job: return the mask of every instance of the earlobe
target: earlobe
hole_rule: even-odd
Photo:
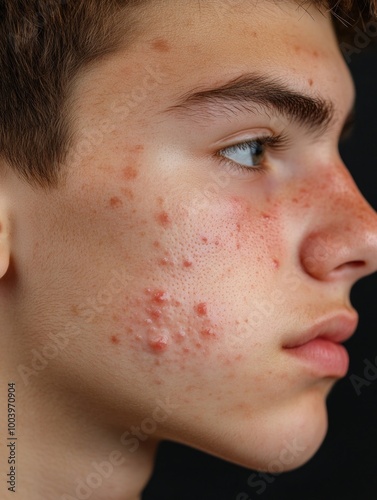
[[[0,211],[0,281],[4,277],[7,272],[9,268],[10,258],[10,248],[9,235],[7,229],[7,224],[6,224],[2,213]]]

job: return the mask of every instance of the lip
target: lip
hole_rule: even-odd
[[[342,313],[330,318],[320,320],[314,325],[299,336],[293,339],[283,346],[284,350],[290,355],[295,357],[310,368],[312,374],[321,377],[335,377],[340,378],[345,376],[348,370],[349,364],[349,356],[345,348],[341,343],[349,339],[354,333],[357,327],[358,321],[358,315],[355,313]]]

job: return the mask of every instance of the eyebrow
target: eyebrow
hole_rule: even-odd
[[[233,79],[215,87],[209,88],[194,89],[179,97],[177,103],[164,110],[179,115],[186,114],[200,118],[215,118],[223,115],[236,114],[240,112],[253,113],[258,111],[257,107],[260,106],[271,112],[276,112],[314,132],[324,132],[334,120],[335,114],[334,103],[319,96],[313,96],[297,91],[281,81],[267,76],[247,73]],[[350,121],[353,111],[348,116],[347,122]]]

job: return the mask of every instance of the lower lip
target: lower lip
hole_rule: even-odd
[[[319,376],[330,376],[340,378],[346,376],[349,366],[349,356],[347,351],[343,345],[321,338],[317,338],[300,346],[286,349],[287,352],[297,357],[310,366],[310,368],[315,370],[315,374]]]

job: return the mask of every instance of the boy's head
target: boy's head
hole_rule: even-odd
[[[71,1],[59,2],[22,2],[24,18],[15,6],[2,8],[0,147],[3,154],[0,189],[0,308],[3,346],[9,350],[3,364],[43,404],[44,412],[75,426],[91,410],[90,430],[100,426],[129,457],[147,442],[168,437],[250,467],[266,469],[277,459],[284,470],[300,465],[315,453],[326,432],[325,398],[336,380],[347,372],[347,356],[338,343],[353,333],[358,319],[349,299],[350,288],[360,278],[377,270],[377,216],[356,188],[339,155],[337,145],[354,105],[354,89],[326,6],[309,3],[242,0],[153,2]],[[142,439],[131,430],[148,420]],[[58,189],[41,189],[36,185],[55,185]],[[343,17],[352,4],[344,2]],[[74,402],[74,415],[66,410]]]
[[[28,180],[39,185],[55,185],[65,172],[63,165],[67,162],[70,151],[81,138],[73,133],[74,107],[70,101],[73,86],[83,72],[88,71],[90,67],[121,48],[130,50],[133,42],[147,32],[153,21],[149,14],[151,2],[144,0],[92,0],[75,2],[68,0],[32,0],[28,1],[6,2],[0,8],[1,23],[0,44],[3,48],[0,59],[0,72],[3,76],[0,88],[0,155],[7,163]],[[337,1],[315,0],[306,2],[295,2],[302,9],[311,4],[321,8],[330,9],[340,36],[347,36],[354,26],[367,21],[373,12],[377,11],[377,4],[375,0],[361,2],[350,0]],[[240,7],[244,0],[227,0],[225,4],[212,2],[217,16],[225,15],[234,8]],[[198,1],[198,8],[205,8],[207,3]]]

